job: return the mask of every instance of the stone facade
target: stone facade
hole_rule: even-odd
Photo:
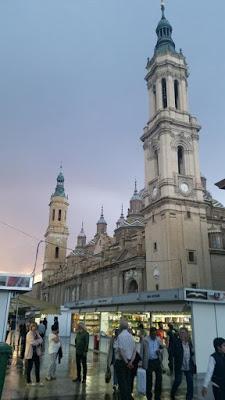
[[[63,191],[60,195],[57,190],[51,199],[49,226],[46,235],[46,248],[43,272],[42,297],[52,302],[60,304],[70,301],[100,297],[107,297],[132,292],[180,287],[202,287],[225,290],[225,208],[212,198],[206,187],[206,179],[200,175],[199,156],[199,133],[201,128],[196,118],[190,114],[188,104],[188,73],[186,61],[182,52],[177,52],[171,36],[172,28],[164,14],[164,8],[162,4],[162,17],[156,29],[158,38],[153,57],[148,59],[146,79],[149,97],[149,119],[141,138],[144,147],[145,169],[145,188],[138,193],[136,183],[126,220],[122,211],[112,238],[107,233],[107,227],[102,208],[95,237],[87,244],[83,226],[77,240],[77,245],[74,251],[66,257],[66,248],[68,233],[66,217],[58,223],[52,221],[53,209],[61,209],[65,216],[68,203]],[[61,258],[56,259],[56,246],[62,247]]]

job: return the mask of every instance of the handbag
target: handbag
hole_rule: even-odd
[[[105,382],[108,383],[110,382],[111,378],[111,370],[109,366],[108,365],[105,373]]]
[[[137,392],[142,395],[145,395],[146,393],[146,370],[142,368],[138,368],[137,371]]]

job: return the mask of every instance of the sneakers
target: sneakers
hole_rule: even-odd
[[[53,379],[50,377],[46,376],[45,378],[47,381],[51,381]]]
[[[42,382],[40,382],[36,384],[39,386],[42,387],[44,386],[44,383]]]

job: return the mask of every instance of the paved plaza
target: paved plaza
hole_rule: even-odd
[[[57,366],[57,380],[49,382],[45,380],[49,363],[47,349],[42,358],[41,369],[41,377],[45,387],[27,387],[24,375],[23,364],[14,357],[12,364],[8,369],[3,393],[2,400],[29,400],[27,399],[60,400],[119,400],[117,395],[113,394],[112,383],[106,384],[104,378],[106,362],[106,355],[94,353],[89,350],[88,357],[88,375],[86,385],[72,382],[72,379],[76,377],[75,352],[74,346],[69,345],[69,341],[64,339],[63,346],[63,358],[61,364]],[[163,376],[163,389],[162,400],[169,400],[169,393],[171,382],[171,378],[165,374]],[[195,380],[195,399],[202,399],[200,394],[201,382],[197,383]],[[185,399],[185,382],[183,382],[180,390],[177,396],[177,400]],[[147,398],[139,395],[134,391],[134,398],[138,400],[143,400]],[[206,400],[212,400],[211,392]]]

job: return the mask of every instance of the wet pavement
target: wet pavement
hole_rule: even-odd
[[[41,365],[41,379],[45,387],[27,387],[26,384],[23,365],[20,360],[14,358],[12,364],[8,369],[3,392],[2,400],[26,400],[30,399],[55,400],[119,400],[117,395],[113,393],[112,387],[112,383],[106,384],[105,379],[106,355],[94,353],[91,350],[88,354],[88,373],[86,385],[72,382],[72,379],[76,377],[75,352],[74,346],[69,345],[69,340],[64,340],[63,345],[63,357],[61,363],[57,365],[57,379],[49,382],[44,379],[47,374],[49,359],[47,352],[47,348],[42,358]],[[163,376],[163,387],[162,400],[168,400],[171,383],[171,378],[165,374]],[[185,380],[181,386],[176,398],[178,400],[186,399]],[[201,381],[197,382],[195,377],[195,399],[202,399],[200,392],[201,386]],[[133,395],[135,400],[143,400],[147,397],[138,395],[135,388]],[[210,400],[213,398],[210,392],[206,400]]]

